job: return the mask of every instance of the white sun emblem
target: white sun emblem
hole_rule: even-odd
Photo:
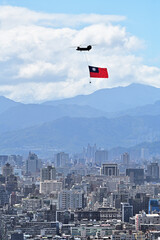
[[[92,71],[96,71],[96,67],[95,69],[93,66]]]

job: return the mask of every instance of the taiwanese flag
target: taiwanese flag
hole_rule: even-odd
[[[108,78],[109,77],[108,74],[107,68],[102,68],[91,66],[87,66],[89,67],[90,77],[93,78]]]

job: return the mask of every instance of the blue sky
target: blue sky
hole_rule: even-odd
[[[160,0],[89,0],[84,1],[70,0],[0,0],[0,68],[1,74],[0,79],[0,94],[18,101],[29,102],[37,102],[57,98],[71,97],[80,94],[87,94],[99,89],[107,87],[125,86],[134,82],[160,87],[160,49],[159,45],[160,39],[159,27],[160,17],[159,11],[160,7]],[[96,44],[92,52],[90,52],[88,57],[91,64],[108,67],[110,79],[106,80],[94,80],[92,85],[88,87],[88,70],[85,65],[83,56],[69,47],[80,44]],[[83,74],[81,69],[84,69]]]
[[[76,14],[87,13],[108,14],[123,15],[127,16],[128,20],[128,24],[131,29],[140,34],[142,33],[142,30],[147,33],[148,29],[145,27],[148,25],[151,27],[155,26],[159,24],[158,19],[159,21],[159,10],[160,4],[159,0],[139,0],[141,1],[136,0],[132,1],[126,0],[80,0],[82,1],[73,0],[44,0],[1,0],[0,3],[4,5],[6,4],[14,6],[26,7],[33,10],[38,11],[53,13],[61,13]]]
[[[144,52],[140,52],[144,55],[146,63],[150,64],[154,64],[160,67],[160,29],[159,31],[160,16],[159,12],[160,8],[160,1],[158,0],[104,0],[79,0],[81,1],[73,0],[13,0],[0,0],[0,4],[5,5],[9,5],[29,8],[30,10],[52,13],[59,13],[74,14],[89,13],[119,15],[126,16],[126,21],[121,24],[126,27],[128,31],[140,38],[144,40],[146,44],[146,48]]]

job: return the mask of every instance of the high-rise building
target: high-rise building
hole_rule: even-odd
[[[2,185],[0,185],[0,206],[4,206],[4,205],[9,203],[9,195],[6,191],[4,186]]]
[[[125,222],[129,222],[130,217],[133,217],[133,206],[132,206],[128,203],[121,203],[122,217],[122,221]]]
[[[141,210],[141,212],[144,211],[147,213],[148,213],[149,199],[150,198],[147,193],[142,193],[142,192],[140,193],[136,193],[135,197],[132,196],[129,200],[130,205],[134,206],[133,207],[133,213],[134,217],[136,213],[137,215]]]
[[[10,195],[9,202],[11,206],[12,206],[17,203],[17,194],[14,192],[13,191]]]
[[[41,169],[41,181],[48,180],[55,180],[56,178],[56,171],[55,167],[51,166],[47,166],[47,167]]]
[[[147,166],[147,176],[152,180],[158,180],[159,178],[159,167],[158,163],[154,162],[153,162],[148,165]]]
[[[144,183],[144,169],[136,168],[138,169],[134,168],[128,168],[130,169],[126,169],[126,176],[129,176],[130,177],[130,181],[131,183],[135,183],[136,185],[140,185]]]
[[[70,210],[80,209],[84,207],[84,193],[82,192],[77,191],[73,190],[62,190],[59,194],[58,198],[59,202],[59,209],[64,210],[65,210],[72,209]]]
[[[129,153],[126,152],[121,155],[121,160],[124,165],[128,166],[130,161],[130,157]]]
[[[8,163],[4,165],[2,169],[2,175],[6,178],[12,174],[13,174],[13,167]]]
[[[109,164],[102,164],[101,171],[101,175],[112,176],[118,176],[119,172],[118,171],[118,165],[116,164],[111,164],[107,163]]]
[[[102,165],[100,164],[107,163],[108,159],[108,152],[105,150],[97,150],[95,153],[95,164],[96,164],[100,166]]]
[[[95,143],[92,147],[89,143],[88,146],[85,148],[83,148],[83,153],[85,160],[86,158],[86,162],[90,163],[88,162],[93,162],[95,158],[95,153],[97,149],[97,147]]]
[[[147,160],[149,156],[149,152],[147,148],[141,148],[141,159],[143,160]]]
[[[55,166],[58,167],[65,167],[68,162],[69,164],[69,154],[62,152],[58,153],[55,155]]]
[[[41,161],[36,154],[29,152],[29,155],[26,161],[26,172],[28,175],[32,175],[38,173],[40,171],[41,165]]]
[[[17,177],[16,176],[12,174],[13,175],[9,175],[6,179],[6,190],[10,193],[18,190],[18,186]]]

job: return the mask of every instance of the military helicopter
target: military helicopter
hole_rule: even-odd
[[[81,47],[79,46],[75,49],[78,51],[89,51],[93,48],[91,47],[93,46],[89,45],[86,47]]]

